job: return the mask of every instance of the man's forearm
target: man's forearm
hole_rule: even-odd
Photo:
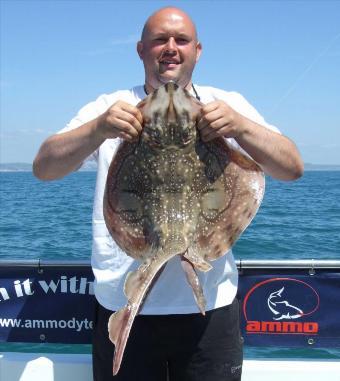
[[[207,104],[202,107],[202,114],[198,123],[198,127],[201,137],[204,142],[210,141],[217,137],[234,138],[239,144],[262,168],[264,172],[275,178],[283,180],[291,180],[299,178],[303,173],[303,162],[297,149],[294,143],[286,137],[272,131],[252,121],[239,113],[232,108],[225,102],[221,100],[216,100]]]
[[[42,145],[33,163],[33,171],[35,176],[42,180],[54,180],[62,177],[77,169],[86,158],[92,153],[107,139],[121,138],[130,141],[137,139],[142,130],[143,119],[140,110],[134,106],[119,100],[110,107],[102,114],[95,119],[71,131],[51,136]]]
[[[97,118],[73,130],[63,133],[54,135],[47,139],[42,145],[33,163],[33,172],[36,177],[42,180],[53,180],[63,177],[78,168],[84,160],[100,146],[105,139],[100,133],[98,127],[98,118]]]
[[[284,180],[293,180],[302,177],[304,165],[299,153],[294,143],[286,137],[270,130],[258,124],[253,122],[246,118],[243,119],[243,133],[236,138],[237,141],[244,150],[263,168],[264,172],[277,179]]]

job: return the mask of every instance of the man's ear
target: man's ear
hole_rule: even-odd
[[[142,41],[138,41],[137,44],[137,52],[141,60],[143,59],[143,45]]]
[[[196,47],[196,61],[197,63],[199,59],[202,52],[202,44],[199,42],[197,42]]]

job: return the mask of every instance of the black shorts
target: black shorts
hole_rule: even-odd
[[[112,312],[104,308],[97,303],[94,322],[93,347],[93,369],[95,381],[221,381],[237,381],[241,380],[243,356],[243,346],[240,332],[239,309],[239,303],[236,298],[231,305],[208,311],[205,316],[200,314],[166,315],[138,315],[135,320],[127,343],[120,370],[116,376],[112,377],[112,367],[114,347],[108,337],[107,323]]]

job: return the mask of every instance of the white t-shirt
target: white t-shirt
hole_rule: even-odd
[[[121,140],[122,139],[108,139],[86,160],[96,160],[98,167],[92,219],[93,233],[92,256],[91,262],[95,278],[94,287],[95,295],[99,303],[106,308],[113,311],[120,309],[128,302],[123,291],[126,274],[138,268],[140,263],[127,255],[119,248],[111,237],[106,227],[103,216],[103,197],[108,169],[114,155]],[[199,311],[194,299],[192,289],[188,284],[180,263],[180,259],[178,255],[169,261],[148,295],[140,312],[142,314],[176,314],[195,313]],[[212,262],[213,268],[205,273],[197,271],[207,303],[206,310],[217,308],[231,303],[236,295],[238,282],[238,274],[233,255],[231,249],[226,255]],[[143,86],[138,86],[131,89],[102,95],[95,101],[88,104],[80,110],[78,114],[60,133],[76,128],[97,117],[103,113],[114,103],[120,99],[135,106],[146,96]],[[279,133],[277,128],[266,123],[261,115],[239,94],[235,92],[227,92],[211,87],[194,85],[202,103],[207,103],[219,99],[224,101],[241,114],[254,121]],[[234,139],[228,139],[233,146],[241,149]]]

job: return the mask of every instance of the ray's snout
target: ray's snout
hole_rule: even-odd
[[[185,89],[178,86],[174,81],[169,81],[164,87],[165,96],[167,97],[168,107],[166,111],[166,119],[169,124],[181,125],[180,118],[183,113],[187,113],[191,106],[190,96]]]
[[[173,81],[168,81],[170,82],[166,83],[164,87],[166,92],[169,93],[170,96],[174,94],[173,93],[180,87]]]

